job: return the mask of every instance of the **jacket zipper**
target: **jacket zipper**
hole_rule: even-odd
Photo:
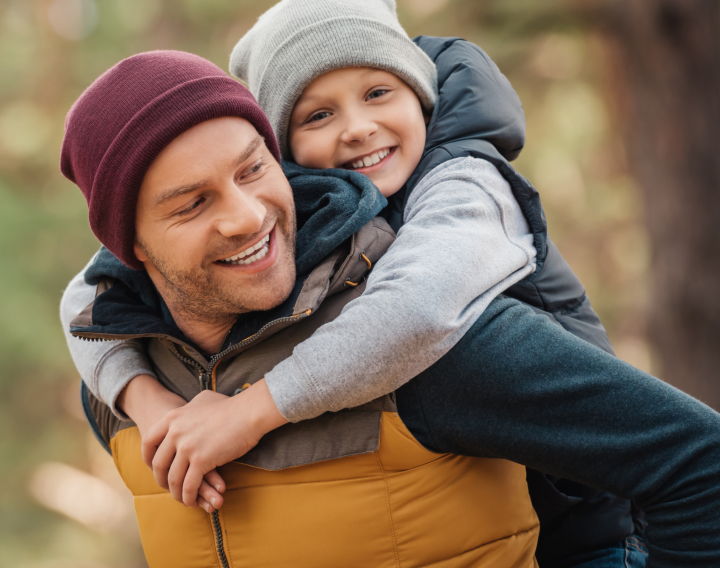
[[[255,341],[271,327],[279,323],[286,322],[293,322],[301,320],[310,315],[311,310],[309,309],[299,314],[278,319],[270,322],[264,326],[256,333],[242,341],[212,356],[208,364],[207,369],[190,357],[184,356],[175,349],[174,353],[179,360],[196,368],[199,373],[198,379],[202,390],[216,390],[212,380],[212,376],[216,366],[226,355],[234,350],[247,345]],[[219,559],[223,568],[229,568],[229,564],[227,558],[224,547],[223,530],[218,510],[215,510],[211,515],[211,519],[216,548]],[[223,343],[224,344],[230,334],[230,330]]]

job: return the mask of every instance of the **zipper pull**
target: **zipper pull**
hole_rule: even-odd
[[[205,372],[203,371],[199,376],[199,382],[202,390],[208,390],[210,389],[211,377],[210,373]]]

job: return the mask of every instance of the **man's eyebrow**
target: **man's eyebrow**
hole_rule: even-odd
[[[260,146],[264,144],[264,138],[258,134],[250,143],[240,155],[236,161],[236,165],[238,166],[247,160]]]
[[[203,180],[203,181],[188,185],[173,188],[165,191],[155,200],[154,205],[158,206],[172,199],[197,190],[207,184],[207,180]]]
[[[154,205],[158,206],[174,198],[193,192],[207,184],[207,179],[199,182],[170,189],[163,192],[155,201]],[[238,157],[235,163],[239,165],[246,161],[264,142],[264,139],[261,135],[257,135]]]

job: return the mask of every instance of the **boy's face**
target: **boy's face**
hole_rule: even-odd
[[[353,67],[333,70],[317,78],[303,91],[292,112],[289,129],[289,143],[293,158],[301,166],[318,169],[337,168],[351,169],[367,175],[385,197],[390,196],[399,190],[414,171],[422,156],[426,137],[426,124],[419,99],[408,85],[391,73],[371,68]]]

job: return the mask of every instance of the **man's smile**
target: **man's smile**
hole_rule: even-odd
[[[278,256],[278,246],[276,237],[277,225],[274,225],[270,232],[251,245],[233,255],[214,262],[215,265],[242,271],[248,273],[256,273],[261,272],[271,267],[275,262]]]
[[[224,259],[219,262],[221,262],[233,264],[244,265],[250,264],[265,257],[269,250],[269,244],[270,234],[268,233],[261,240],[235,255]]]

